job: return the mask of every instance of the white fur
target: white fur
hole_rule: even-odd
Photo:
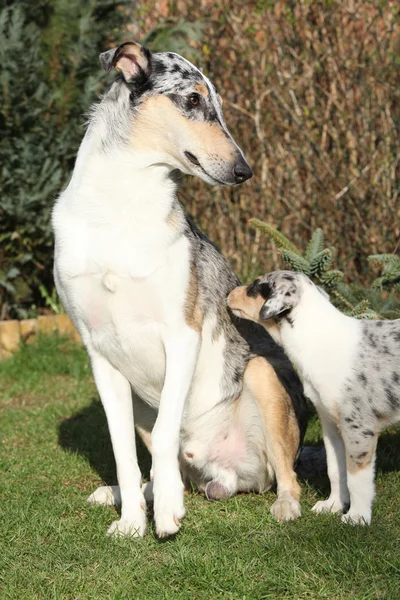
[[[160,536],[175,533],[184,514],[183,491],[178,462],[179,431],[185,402],[195,369],[199,335],[186,325],[183,315],[185,292],[189,279],[189,246],[184,236],[174,240],[166,221],[174,196],[174,186],[167,177],[171,169],[163,163],[149,167],[151,159],[142,157],[131,151],[114,152],[112,156],[99,151],[96,134],[89,130],[79,152],[76,167],[70,184],[58,200],[53,213],[53,224],[56,236],[55,277],[60,296],[80,333],[89,353],[97,386],[107,415],[117,467],[122,503],[121,519],[110,527],[109,533],[143,535],[145,531],[145,503],[140,487],[141,476],[137,463],[134,436],[134,422],[131,397],[131,384],[144,400],[160,411],[153,434],[153,462],[156,529]]]
[[[315,405],[320,416],[327,456],[328,472],[331,485],[331,494],[327,500],[317,502],[313,509],[316,513],[329,511],[334,512],[341,511],[350,502],[351,508],[349,513],[343,517],[344,522],[370,523],[373,494],[373,468],[368,468],[358,475],[351,475],[346,470],[346,451],[340,430],[341,394],[345,380],[351,378],[355,358],[359,347],[361,336],[361,322],[344,315],[334,308],[327,299],[315,286],[301,282],[302,290],[300,299],[291,312],[291,323],[282,319],[276,339],[284,348],[299,374],[303,382],[305,393]],[[365,497],[364,504],[360,499],[361,495]],[[353,482],[357,481],[358,492]]]

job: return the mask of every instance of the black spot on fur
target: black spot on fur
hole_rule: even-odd
[[[269,283],[265,282],[260,285],[260,293],[262,297],[266,300],[271,296],[273,289],[273,288]]]
[[[393,372],[392,375],[392,380],[395,384],[399,384],[400,382],[400,377],[399,373],[395,372]]]
[[[382,328],[381,327],[383,326],[383,322],[382,321],[378,321],[377,323],[376,321],[376,327]]]
[[[383,416],[381,412],[380,412],[374,408],[373,407],[372,411],[374,415],[378,420],[382,419]]]
[[[345,417],[345,421],[349,423],[352,423],[353,421],[353,419],[349,417]]]
[[[392,334],[395,341],[400,342],[400,331],[394,331],[396,332],[392,332],[394,333]]]
[[[360,428],[360,426],[355,424],[354,424],[350,426],[352,428],[350,429],[354,429],[356,430]]]
[[[234,376],[234,380],[237,382],[241,381],[243,375],[242,371],[236,370],[235,369]]]
[[[369,430],[365,430],[361,433],[366,437],[370,437],[374,436],[374,432],[373,431],[368,429]]]
[[[366,455],[367,457],[367,453],[366,451],[361,453],[360,453],[357,458],[360,459],[365,457]]]
[[[260,280],[256,279],[252,284],[247,287],[246,291],[246,295],[249,297],[255,298],[259,296],[260,290]]]
[[[363,387],[366,387],[368,382],[368,380],[365,374],[366,373],[361,372],[360,374],[359,372],[357,376],[359,380],[363,385]]]
[[[164,62],[160,61],[155,61],[153,68],[153,70],[154,74],[159,75],[161,75],[168,71],[167,66]]]
[[[290,282],[294,281],[294,276],[290,275],[285,275],[284,274],[283,279],[287,281],[292,281]]]
[[[392,409],[396,409],[398,407],[399,403],[399,397],[394,393],[392,388],[386,386],[385,390],[386,396],[392,408]]]
[[[171,73],[181,73],[182,71],[182,69],[180,65],[178,64],[174,64],[171,69]]]

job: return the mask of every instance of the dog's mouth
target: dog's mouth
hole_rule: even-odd
[[[218,179],[214,176],[207,172],[203,167],[196,156],[190,152],[188,151],[184,151],[184,154],[188,161],[194,165],[200,168],[200,169],[204,174],[215,182],[221,185],[226,185],[226,182],[224,182]]]

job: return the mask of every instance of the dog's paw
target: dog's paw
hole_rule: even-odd
[[[284,521],[298,519],[301,515],[301,507],[299,502],[294,498],[288,494],[283,497],[278,498],[271,507],[270,512],[276,521]]]
[[[319,501],[312,507],[312,511],[316,513],[325,513],[329,512],[336,513],[343,510],[343,504],[336,500],[328,498],[328,499],[323,501]]]
[[[141,510],[136,516],[135,518],[131,518],[129,519],[125,518],[118,520],[114,521],[109,528],[107,532],[107,536],[120,537],[133,537],[135,538],[144,536],[146,532],[147,527],[146,520],[146,514],[144,510]]]
[[[158,537],[163,538],[177,533],[180,528],[180,521],[185,517],[184,496],[184,487],[182,481],[180,480],[175,482],[175,485],[165,486],[157,489],[156,485],[153,486],[154,498],[154,518]]]
[[[343,523],[353,525],[359,525],[363,526],[371,524],[371,515],[369,514],[361,515],[356,512],[351,512],[351,508],[346,514],[342,515],[341,520]]]
[[[121,504],[121,500],[119,486],[100,486],[88,497],[87,502],[90,504],[96,504],[100,505],[109,506],[117,505]]]

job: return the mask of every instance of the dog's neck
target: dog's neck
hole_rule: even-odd
[[[176,197],[176,184],[171,178],[171,167],[157,161],[157,157],[148,154],[142,155],[137,151],[125,149],[114,149],[107,151],[98,148],[98,139],[89,131],[82,142],[69,188],[80,205],[87,203],[91,204],[95,203],[100,210],[131,210],[143,212],[147,209],[158,212],[157,207],[168,214],[171,204]]]

